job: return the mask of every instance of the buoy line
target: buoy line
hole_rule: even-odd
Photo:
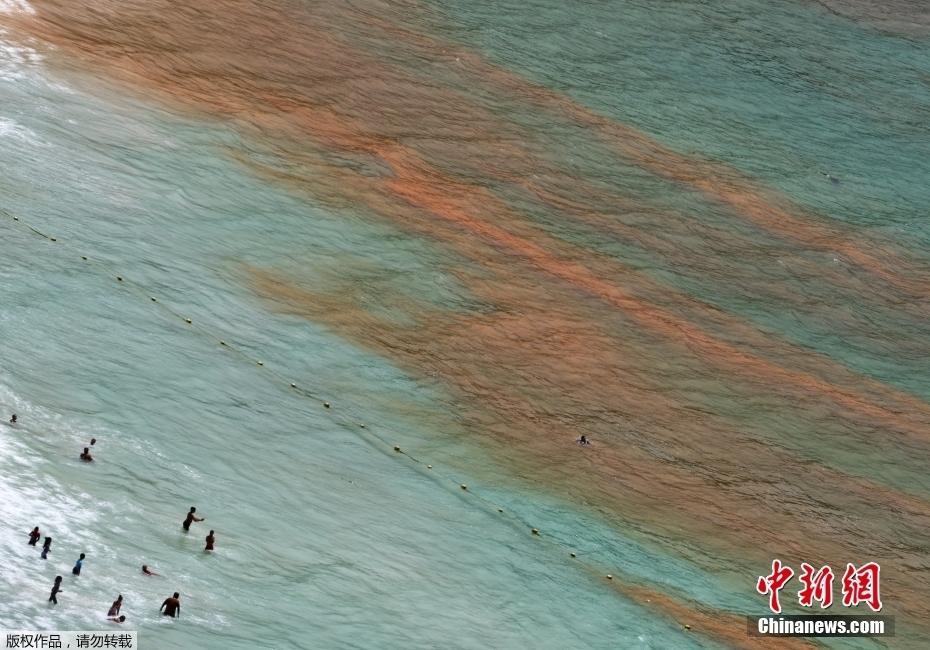
[[[351,419],[314,391],[285,376],[208,329],[194,322],[190,315],[181,314],[155,296],[143,286],[121,275],[114,275],[108,265],[83,253],[79,259],[98,268],[110,277],[114,277],[123,286],[137,293],[178,321],[183,321],[192,330],[213,342],[224,350],[235,354],[274,378],[279,386],[288,386],[290,391],[314,401],[323,406],[332,421],[382,453],[405,457],[420,469],[420,473],[434,481],[445,484],[450,493],[456,492],[453,487],[457,486],[460,499],[473,502],[478,500],[488,512],[494,511],[515,528],[530,532],[530,536],[560,551],[559,556],[575,559],[597,551],[579,552],[570,544],[565,543],[550,535],[544,535],[535,527],[511,510],[506,510],[494,501],[481,495],[454,478],[434,470],[433,466],[410,454],[399,445],[394,444],[358,418]],[[50,242],[58,243],[58,239],[35,228],[1,207],[0,212],[16,224],[21,224],[34,234]],[[588,561],[588,566],[592,573],[601,575],[608,581],[613,581],[616,574],[604,573]],[[627,582],[641,582],[631,578]]]

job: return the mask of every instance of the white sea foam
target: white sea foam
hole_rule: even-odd
[[[35,9],[25,0],[0,0],[0,13],[10,14],[17,13],[24,13],[30,15],[35,15]]]
[[[19,140],[34,145],[43,146],[46,144],[41,142],[35,132],[28,128],[21,125],[8,117],[0,116],[0,139],[5,138],[10,138]]]
[[[19,44],[13,43],[8,31],[0,26],[0,80],[19,80],[23,78],[28,70],[42,62],[43,58],[41,54],[33,48]],[[2,5],[0,3],[0,14],[2,14]]]

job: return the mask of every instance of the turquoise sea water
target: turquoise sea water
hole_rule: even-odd
[[[176,112],[75,67],[63,71],[0,32],[0,415],[19,414],[20,424],[0,427],[0,628],[104,629],[106,607],[122,592],[130,627],[141,631],[143,647],[634,648],[717,647],[714,639],[682,630],[684,622],[619,594],[602,576],[607,572],[687,601],[738,613],[761,613],[753,576],[725,559],[701,557],[686,537],[651,546],[648,535],[537,487],[464,437],[454,395],[436,378],[413,374],[324,324],[280,312],[249,288],[249,268],[269,268],[326,291],[415,296],[422,303],[467,310],[475,299],[446,265],[444,248],[350,206],[340,210],[259,179],[225,155],[228,149],[254,146],[234,125]],[[930,230],[923,213],[930,198],[930,68],[926,40],[881,32],[803,3],[670,3],[659,6],[612,1],[569,7],[561,3],[434,3],[426,12],[433,30],[603,115],[638,127],[679,152],[730,164],[827,220],[892,243],[925,271]],[[840,323],[832,316],[849,305],[849,287],[833,305],[830,291],[775,267],[741,284],[707,272],[716,246],[703,240],[683,262],[630,242],[528,210],[541,230],[631,264],[648,275],[864,374],[927,399],[927,322],[884,304]],[[831,266],[830,255],[817,259],[737,218],[708,199],[617,162],[594,136],[579,133],[557,161],[652,208],[679,210],[703,225],[755,239],[766,253]],[[872,476],[859,447],[835,451],[792,429],[781,442],[858,476]],[[926,498],[920,455],[880,474],[883,483]],[[24,540],[35,524],[55,540],[47,563]],[[182,621],[161,620],[157,606],[176,589],[182,593]],[[765,281],[804,297],[790,310],[766,292]],[[207,519],[185,536],[179,525],[191,504]],[[66,575],[59,607],[44,602],[55,574]],[[81,464],[76,456],[92,436],[97,463]],[[88,553],[82,577],[73,580],[68,570],[80,552]],[[721,265],[753,265],[753,250],[733,262],[719,249]],[[217,530],[217,553],[202,553],[203,536]],[[752,420],[752,410],[730,403],[727,415]],[[144,579],[138,569],[145,562],[163,575]],[[909,452],[887,450],[888,464]],[[644,216],[623,214],[617,220],[631,224]],[[380,304],[388,319],[406,317]],[[422,463],[392,451],[395,443]]]
[[[656,620],[566,562],[560,550],[533,541],[528,531],[417,468],[365,443],[353,429],[338,425],[317,401],[297,395],[267,367],[332,400],[334,410],[438,457],[458,453],[451,441],[432,451],[438,437],[417,422],[419,412],[442,424],[442,398],[390,366],[300,319],[273,316],[238,283],[239,265],[302,250],[318,251],[321,276],[328,254],[382,255],[388,233],[360,222],[336,221],[317,206],[295,201],[249,178],[215,154],[233,133],[178,118],[110,95],[94,98],[44,78],[40,66],[8,65],[4,78],[4,209],[57,238],[53,243],[8,218],[4,219],[2,408],[20,416],[17,427],[1,426],[3,514],[0,619],[9,627],[45,629],[105,629],[108,604],[121,592],[132,629],[140,629],[143,647],[523,647],[657,646],[657,638],[697,647],[672,621]],[[158,619],[157,606],[176,589],[182,593],[182,626]],[[23,541],[36,524],[55,539],[48,563]],[[544,516],[545,508],[524,495],[501,495],[501,502]],[[50,610],[45,601],[55,573],[67,575],[59,607]],[[179,526],[190,504],[207,519],[185,536]],[[264,362],[262,368],[218,345],[220,337]],[[88,555],[82,577],[72,581],[68,569],[81,551]],[[94,436],[96,463],[85,466],[76,456]],[[217,529],[217,553],[201,553],[208,526]],[[149,294],[197,322],[188,325],[151,302]],[[147,562],[163,577],[143,579],[138,568]],[[399,240],[395,256],[412,245]]]
[[[744,0],[733,3],[693,2],[654,3],[598,2],[569,13],[558,3],[535,3],[533,11],[522,10],[522,3],[477,2],[445,3],[437,10],[439,29],[487,54],[493,60],[625,124],[634,125],[676,150],[710,161],[724,161],[834,222],[851,225],[913,253],[926,273],[930,230],[925,213],[930,197],[930,60],[925,37],[881,32],[868,23],[855,23],[812,3],[772,3]],[[930,386],[921,358],[889,357],[875,340],[861,341],[830,316],[830,293],[812,294],[818,287],[773,267],[769,272],[802,296],[810,296],[810,314],[786,311],[777,301],[760,299],[758,286],[744,286],[714,274],[664,264],[656,272],[688,292],[864,372],[928,398]],[[739,232],[746,227],[716,207],[675,195],[676,191],[598,154],[594,145],[586,152],[567,152],[593,176],[623,187],[625,192],[659,206],[684,205],[694,220],[721,226],[722,232]],[[654,252],[589,238],[586,243],[612,249],[621,259],[654,266]],[[798,246],[783,250],[788,265]],[[821,265],[834,264],[833,255],[823,254]],[[883,313],[882,326],[896,316]]]

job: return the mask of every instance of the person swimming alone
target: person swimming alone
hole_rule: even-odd
[[[180,611],[179,593],[175,592],[172,597],[166,599],[160,608],[160,611],[164,610],[163,615],[178,618]]]
[[[92,456],[89,452],[89,447],[85,447],[82,452],[80,456],[81,461],[90,462],[94,460]]]
[[[143,574],[149,576],[159,576],[159,574],[158,574],[153,571],[151,571],[147,565],[142,565],[141,569]]]
[[[205,539],[206,544],[205,551],[213,551],[214,549],[215,538],[214,534],[214,530],[210,530],[209,535]]]
[[[591,443],[586,437],[585,435],[581,435],[579,439],[575,441],[580,445],[585,446],[589,446]]]
[[[85,558],[85,554],[81,553],[79,558],[76,562],[72,570],[73,575],[79,576],[81,573],[83,562]]]
[[[63,578],[59,575],[60,576],[56,576],[51,592],[49,599],[49,601],[57,605],[58,603],[57,598],[57,594],[63,591],[60,587]]]
[[[29,540],[28,544],[34,546],[36,545],[38,540],[41,538],[41,534],[38,525],[29,533]]]
[[[200,518],[195,515],[196,509],[195,507],[191,507],[184,521],[182,522],[182,526],[185,532],[188,532],[190,527],[191,523],[196,522],[200,522],[205,520],[205,518]]]
[[[13,413],[9,421],[12,424],[16,424],[18,419],[17,416],[17,414]]]

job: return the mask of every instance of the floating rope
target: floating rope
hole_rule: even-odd
[[[377,450],[396,456],[402,456],[415,466],[425,468],[423,474],[450,487],[458,485],[460,493],[468,493],[460,497],[475,505],[480,505],[489,512],[494,511],[513,526],[528,532],[534,537],[560,551],[560,555],[567,551],[572,559],[598,551],[577,552],[571,545],[550,536],[546,536],[516,513],[505,509],[493,500],[471,489],[451,476],[433,470],[433,466],[412,455],[360,421],[337,409],[332,408],[332,404],[310,388],[298,384],[290,378],[269,367],[261,360],[254,358],[247,352],[219,337],[211,330],[194,323],[191,317],[178,312],[155,296],[143,286],[122,275],[113,275],[113,269],[104,263],[86,255],[80,255],[81,260],[97,267],[109,277],[113,277],[125,287],[137,293],[177,320],[189,324],[191,330],[218,344],[222,349],[240,357],[273,378],[276,384],[289,387],[292,392],[321,404],[327,410],[331,420]],[[58,242],[57,238],[50,236],[28,224],[1,207],[0,212],[17,224],[21,224],[36,235],[50,242]],[[613,580],[614,574],[599,573],[609,581]],[[589,564],[589,568],[596,570],[594,566]]]

